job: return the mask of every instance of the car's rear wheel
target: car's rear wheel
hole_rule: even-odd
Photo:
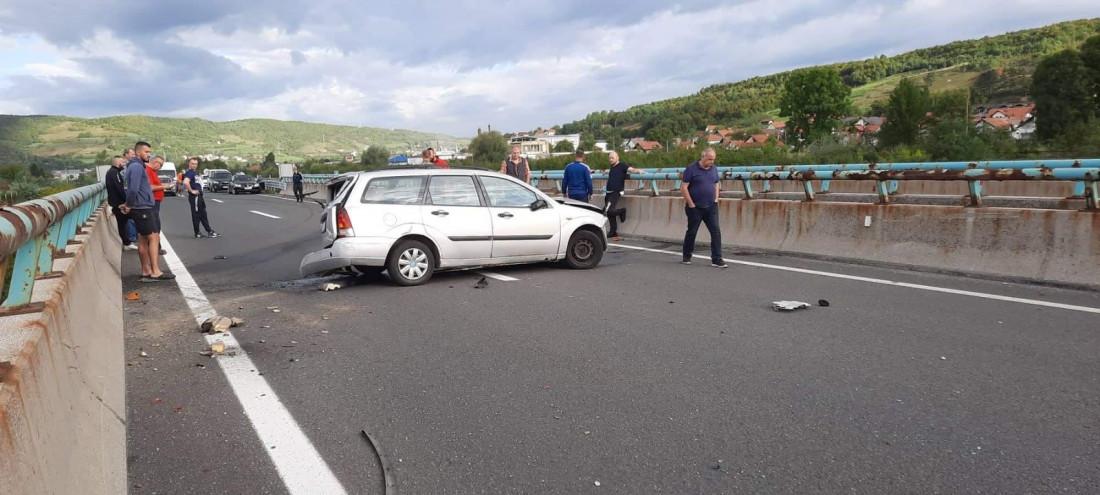
[[[403,286],[413,286],[422,284],[428,281],[434,272],[435,262],[433,253],[422,241],[410,240],[401,241],[393,251],[386,263],[387,272],[394,283]]]
[[[591,269],[598,265],[602,258],[604,249],[600,237],[596,234],[588,230],[577,230],[570,239],[567,248],[565,264],[571,268],[576,269]]]

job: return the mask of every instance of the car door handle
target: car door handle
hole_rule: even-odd
[[[431,214],[438,216],[446,216],[450,213],[444,210],[436,210],[431,212]]]
[[[512,213],[508,212],[503,212],[498,214],[498,217],[505,218],[511,218],[515,216]]]

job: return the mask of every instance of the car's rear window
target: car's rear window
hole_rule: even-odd
[[[400,204],[413,205],[422,203],[424,193],[425,177],[421,176],[414,177],[379,177],[369,181],[362,197],[362,203],[386,204]]]

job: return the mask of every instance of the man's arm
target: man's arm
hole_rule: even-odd
[[[689,189],[689,185],[691,178],[689,173],[690,169],[684,171],[682,176],[681,193],[683,197],[688,208],[695,208],[695,205],[690,195]]]
[[[190,177],[185,176],[183,183],[186,189],[188,190],[189,194],[196,195],[197,195],[197,193],[192,187],[191,181]]]

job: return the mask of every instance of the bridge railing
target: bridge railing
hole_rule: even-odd
[[[40,278],[56,276],[51,271],[55,258],[66,257],[65,248],[106,199],[106,193],[103,183],[81,187],[42,198],[0,208],[0,277],[10,272],[10,279],[0,285],[0,314],[9,313],[27,307],[31,301],[35,281]]]
[[[738,180],[742,182],[746,199],[756,198],[750,181],[764,181],[764,192],[770,192],[770,180],[783,180],[800,182],[808,202],[814,200],[816,192],[812,181],[821,181],[821,193],[828,192],[830,182],[834,180],[875,180],[880,203],[889,203],[891,195],[896,194],[899,181],[907,180],[928,181],[965,181],[968,185],[971,206],[980,206],[982,202],[982,181],[1054,180],[1075,182],[1074,197],[1084,197],[1087,209],[1097,211],[1100,179],[1100,159],[1081,160],[1032,160],[1010,161],[861,164],[794,165],[778,166],[717,166],[721,180]],[[667,168],[643,169],[641,174],[631,174],[630,180],[649,181],[649,188],[654,195],[660,195],[657,181],[675,181],[674,190],[680,188],[683,168]],[[562,181],[564,171],[560,170],[532,172],[532,179],[536,186],[541,180]],[[594,170],[592,179],[607,180],[607,170]],[[560,191],[560,182],[555,185]]]

